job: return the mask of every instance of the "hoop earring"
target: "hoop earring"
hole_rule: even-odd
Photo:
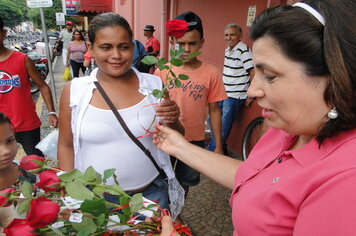
[[[331,109],[327,114],[328,118],[331,119],[336,119],[338,117],[338,113],[335,107]]]

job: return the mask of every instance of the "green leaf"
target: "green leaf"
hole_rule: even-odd
[[[131,197],[130,203],[129,201],[130,208],[132,212],[136,212],[140,210],[143,206],[143,202],[142,193],[138,193],[136,194]]]
[[[73,182],[65,184],[65,189],[69,196],[73,198],[78,200],[93,199],[94,195],[93,192],[92,192],[85,187],[79,180],[74,180]]]
[[[130,218],[130,216],[127,216],[123,214],[118,214],[120,221],[120,223],[124,224],[128,223],[127,222]]]
[[[87,182],[100,183],[102,182],[102,178],[100,174],[96,172],[92,166],[88,167],[85,171],[84,175],[85,179]]]
[[[83,175],[79,170],[75,169],[67,173],[60,175],[59,178],[64,182],[71,182],[75,179],[81,179],[79,178],[83,179],[84,176]]]
[[[24,197],[29,198],[33,197],[32,196],[33,191],[33,187],[29,182],[25,181],[24,181],[21,186],[21,191],[24,196]]]
[[[102,199],[94,200],[86,200],[81,204],[80,209],[83,211],[81,212],[86,212],[91,214],[95,216],[99,216],[99,215],[107,213],[107,210],[105,201],[102,197]]]
[[[110,169],[108,169],[104,171],[103,178],[103,182],[106,183],[106,180],[111,177],[112,177],[115,172],[116,169],[114,168]]]
[[[170,51],[170,57],[173,58],[175,57],[176,51],[175,49],[171,48]]]
[[[163,94],[164,93],[160,90],[156,89],[154,89],[152,93],[152,95],[156,97],[157,98],[162,98]]]
[[[50,225],[46,226],[53,231],[55,233],[57,234],[55,235],[64,236],[65,236],[59,229],[55,228]]]
[[[20,215],[26,213],[30,209],[30,205],[31,199],[22,199],[24,200],[19,200],[17,206],[17,213]]]
[[[104,193],[106,190],[106,188],[102,186],[98,186],[94,187],[92,191],[97,195],[100,197],[103,197]]]
[[[120,185],[112,185],[110,186],[105,186],[105,192],[115,195],[126,195],[126,194]]]
[[[170,71],[170,72],[173,78],[176,78],[177,77],[175,73],[171,70]]]
[[[116,179],[118,179],[115,173],[113,173],[113,178],[116,185],[119,185],[118,180]]]
[[[106,218],[105,214],[102,214],[98,216],[96,220],[98,226],[103,226],[105,222]]]
[[[160,58],[158,61],[157,65],[158,65],[159,70],[164,70],[165,68],[169,68],[169,66],[165,65],[167,62],[165,58]]]
[[[188,80],[189,78],[190,77],[184,74],[179,74],[178,77],[180,80]]]
[[[163,65],[167,63],[166,59],[162,57],[162,59],[161,57],[158,61],[158,65],[161,64]]]
[[[126,205],[124,204],[129,204],[130,202],[130,197],[126,195],[124,195],[120,197],[120,201],[119,201],[121,206]],[[130,206],[129,208],[130,204],[128,207],[122,208],[122,211],[125,216],[130,217],[132,213]]]
[[[146,64],[151,65],[158,63],[158,59],[156,57],[152,56],[145,56],[142,60],[142,62]]]
[[[85,236],[90,235],[90,234],[95,232],[96,231],[98,227],[97,226],[92,218],[84,217],[83,217],[81,223],[72,223],[73,228],[79,233],[75,234],[78,236],[79,235]]]
[[[182,83],[177,79],[175,79],[174,82],[176,88],[180,88],[182,85]]]
[[[201,53],[201,51],[197,51],[195,52],[194,52],[188,55],[188,57],[184,60],[186,61],[190,59],[194,58],[200,55]]]
[[[177,67],[181,66],[183,64],[183,60],[175,58],[172,58],[170,62],[171,62],[171,64]]]
[[[180,48],[177,52],[176,50],[175,58],[178,58],[182,56],[185,50],[184,48]]]

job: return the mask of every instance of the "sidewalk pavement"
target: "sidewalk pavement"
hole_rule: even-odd
[[[229,236],[233,235],[233,227],[231,221],[231,209],[229,205],[229,200],[231,192],[232,191],[216,183],[202,175],[200,184],[190,188],[187,200],[184,208],[181,217],[190,227],[194,236]],[[64,71],[64,66],[62,62],[62,56],[56,58],[53,64],[53,71],[57,97],[57,102],[59,100],[61,92],[66,83],[67,82],[62,80],[62,76]],[[43,123],[41,127],[41,136],[44,137],[52,130],[47,123],[47,110],[45,105],[41,96],[39,96],[36,104],[38,115],[40,116]],[[23,157],[25,153],[21,153],[18,157]],[[58,102],[56,105],[56,110],[58,113]]]

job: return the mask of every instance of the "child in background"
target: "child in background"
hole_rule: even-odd
[[[0,191],[6,188],[17,185],[25,180],[32,183],[35,182],[35,176],[28,173],[23,170],[19,169],[19,166],[14,162],[17,152],[18,148],[14,133],[13,126],[7,116],[0,112]],[[12,206],[1,208],[0,206],[0,236],[3,230],[12,220],[15,216],[15,210],[13,204]]]

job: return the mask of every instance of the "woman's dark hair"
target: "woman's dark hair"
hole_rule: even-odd
[[[0,125],[3,124],[4,124],[8,123],[12,128],[14,131],[14,127],[10,120],[6,115],[1,112],[0,113]]]
[[[265,36],[271,37],[285,56],[294,61],[302,64],[307,75],[312,76],[327,76],[328,80],[326,89],[324,95],[324,99],[327,104],[337,109],[339,116],[333,120],[331,119],[323,125],[320,129],[317,139],[320,145],[327,138],[333,137],[340,133],[340,132],[356,128],[356,46],[355,42],[356,34],[356,21],[355,17],[356,7],[356,0],[309,0],[304,2],[316,10],[325,18],[325,27],[316,18],[303,8],[290,6],[278,6],[266,10],[256,18],[251,28],[251,37],[255,40]]]
[[[101,14],[96,16],[91,22],[89,26],[88,34],[89,36],[89,40],[92,45],[94,45],[95,40],[95,36],[97,31],[109,26],[113,27],[116,26],[120,26],[127,30],[129,34],[131,40],[132,40],[133,34],[130,26],[126,19],[119,15],[115,13],[103,13]]]
[[[75,39],[74,36],[75,33],[79,33],[80,35],[80,40],[84,40],[83,41],[85,40],[83,35],[82,32],[76,29],[76,30],[73,31],[72,41]]]

